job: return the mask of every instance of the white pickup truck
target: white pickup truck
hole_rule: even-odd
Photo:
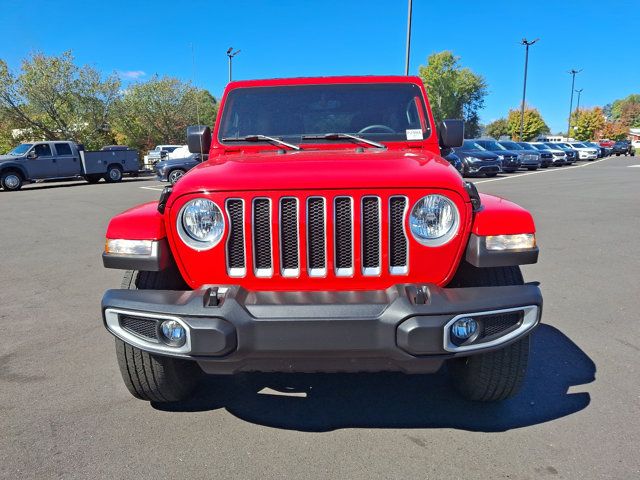
[[[139,169],[138,152],[125,146],[108,146],[99,151],[85,151],[83,146],[70,141],[45,141],[41,142],[25,143],[19,145],[5,155],[0,155],[0,187],[6,191],[12,191],[19,190],[24,183],[38,180],[80,177],[91,183],[96,183],[104,178],[106,182],[113,183],[121,181],[124,174],[138,173]]]

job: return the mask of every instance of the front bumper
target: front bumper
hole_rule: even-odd
[[[431,285],[421,286],[402,284],[385,290],[369,291],[252,292],[237,286],[208,287],[192,291],[110,290],[103,296],[102,309],[105,326],[113,335],[138,348],[153,353],[195,360],[206,373],[229,374],[246,371],[295,372],[315,372],[402,371],[410,373],[425,373],[437,371],[446,359],[498,349],[528,334],[540,321],[543,300],[537,285],[446,289]],[[461,315],[475,317],[480,324],[479,333],[471,343],[462,344],[451,341],[450,326]],[[159,323],[169,319],[179,320],[187,331],[186,343],[180,347],[170,347],[160,340]],[[494,318],[515,318],[519,319],[508,328],[495,331]],[[139,331],[129,326],[141,323],[156,326]]]

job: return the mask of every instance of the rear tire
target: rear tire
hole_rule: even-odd
[[[189,398],[204,374],[196,362],[159,355],[154,355],[127,344],[116,337],[115,342],[117,360],[124,383],[131,394],[138,399],[160,403],[183,401]],[[127,289],[179,289],[184,288],[184,283],[178,273],[171,268],[159,272],[133,271],[126,271],[121,287]]]
[[[487,176],[485,177],[496,177],[498,173],[496,172],[493,172],[491,173],[484,174]]]
[[[170,172],[168,176],[168,180],[171,185],[175,185],[176,182],[186,173],[184,170],[180,169],[175,169]]]
[[[16,191],[20,190],[23,184],[23,179],[21,174],[15,171],[10,171],[3,173],[0,177],[0,186],[6,191]]]
[[[448,360],[447,365],[453,385],[462,396],[470,400],[488,402],[504,400],[518,394],[525,377],[528,364],[530,345],[530,335],[527,336],[496,351],[464,357],[459,357]],[[465,262],[460,267],[449,287],[475,287],[520,285],[524,283],[520,269],[516,266],[487,268],[476,268]]]
[[[537,167],[527,167],[527,170],[531,171],[535,171],[539,168]]]
[[[114,165],[110,165],[107,170],[105,178],[106,182],[111,183],[117,183],[122,181],[123,175],[121,167]]]

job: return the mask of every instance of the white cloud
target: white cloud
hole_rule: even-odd
[[[134,80],[140,79],[140,78],[145,76],[146,74],[147,73],[141,70],[133,70],[131,71],[118,71],[119,75],[125,79]]]

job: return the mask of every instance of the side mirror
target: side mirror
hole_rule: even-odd
[[[447,119],[440,122],[438,131],[440,147],[444,149],[445,148],[458,147],[462,146],[464,138],[464,122],[461,120]]]
[[[29,151],[26,156],[29,159],[36,159],[37,157],[37,155],[34,149],[33,149]]]
[[[208,154],[211,144],[212,137],[210,128],[208,126],[200,125],[187,127],[187,144],[190,153],[195,153]]]

